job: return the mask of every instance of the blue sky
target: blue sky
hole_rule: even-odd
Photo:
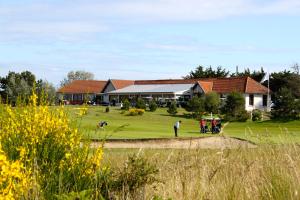
[[[179,78],[200,65],[222,66],[233,72],[238,65],[241,72],[244,68],[257,69],[264,66],[265,70],[274,71],[289,69],[295,63],[300,61],[300,0],[209,0],[117,0],[105,1],[69,0],[65,1],[51,0],[38,1],[34,0],[22,1],[12,0],[6,1],[0,0],[0,76],[4,76],[10,71],[17,71],[30,70],[40,78],[45,79],[53,83],[57,86],[70,70],[86,70],[94,73],[96,79],[118,78],[123,79],[146,79]]]

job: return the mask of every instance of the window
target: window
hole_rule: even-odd
[[[253,106],[254,104],[254,96],[255,95],[251,94],[249,96],[249,105]]]
[[[263,95],[263,106],[267,106],[268,96],[267,95]]]

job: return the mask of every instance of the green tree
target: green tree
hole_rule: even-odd
[[[177,109],[177,105],[175,101],[172,101],[168,108],[167,112],[172,115],[174,115],[178,112]]]
[[[244,116],[245,114],[245,100],[242,94],[237,92],[231,92],[226,98],[225,103],[222,109],[224,114],[225,114],[227,119],[233,121],[238,120],[238,119],[241,115]]]
[[[145,102],[142,98],[138,98],[136,104],[136,106],[135,107],[140,109],[144,109],[145,111],[146,107],[146,103]]]
[[[205,95],[205,103],[204,101],[205,107],[205,111],[215,113],[217,113],[219,109],[220,103],[220,96],[215,92],[211,92]]]
[[[279,92],[280,89],[285,87],[291,89],[292,95],[297,98],[300,98],[300,86],[299,88],[300,82],[300,75],[290,71],[285,70],[281,72],[275,72],[271,74],[270,79],[270,88],[273,93],[273,99],[278,91]],[[267,82],[263,84],[266,86],[267,84]]]
[[[130,103],[128,99],[125,99],[123,103],[123,105],[122,109],[125,110],[129,110],[130,106]]]
[[[211,66],[207,67],[204,67],[200,65],[195,70],[190,72],[187,76],[183,77],[183,78],[187,79],[191,79],[208,78],[223,78],[228,76],[229,74],[229,70],[228,72],[225,68],[223,69],[220,65],[215,71]]]
[[[299,114],[299,104],[295,99],[294,95],[292,93],[291,89],[289,89],[285,87],[284,87],[280,89],[279,90],[275,95],[274,103],[275,105],[273,108],[272,112],[271,110],[271,117],[274,119],[295,119]]]
[[[243,77],[248,76],[257,81],[258,82],[260,82],[266,73],[263,68],[262,66],[261,69],[257,71],[255,70],[252,71],[248,68],[245,69],[244,72],[239,72],[233,73],[232,72],[231,77]]]
[[[19,97],[27,101],[28,98],[32,92],[32,90],[36,82],[35,81],[35,75],[28,71],[26,71],[19,73],[13,72],[9,72],[7,76],[2,78],[1,81],[1,95],[3,100],[6,101],[6,100],[10,103],[14,104],[17,102],[17,98]]]
[[[70,83],[75,80],[93,80],[94,78],[94,74],[90,72],[82,71],[70,71],[67,75],[67,77],[62,80],[60,84],[61,88],[62,87]]]
[[[45,80],[41,80],[41,79],[36,82],[36,92],[38,96],[38,100],[41,104],[41,101],[46,100],[44,101],[50,104],[50,105],[55,103],[57,101],[56,90],[53,84],[52,84]]]
[[[194,116],[200,115],[201,113],[205,111],[205,99],[203,97],[199,97],[196,96],[192,97],[188,102],[186,108],[187,111],[192,112]]]
[[[151,112],[157,111],[156,110],[158,106],[157,103],[153,100],[151,100],[149,104],[149,108]]]

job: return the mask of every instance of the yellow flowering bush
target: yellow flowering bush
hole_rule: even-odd
[[[54,194],[64,193],[70,191],[80,191],[86,189],[93,184],[94,179],[94,175],[100,171],[100,165],[102,158],[102,147],[91,154],[90,149],[88,144],[80,147],[81,136],[76,129],[72,127],[68,115],[64,110],[64,107],[59,107],[53,108],[43,104],[37,105],[37,95],[33,94],[30,98],[29,104],[12,107],[9,105],[0,105],[0,142],[2,146],[0,163],[2,167],[0,184],[2,184],[0,190],[10,191],[7,194],[17,195],[16,190],[26,193],[30,191],[36,191],[33,195],[41,198],[52,199]],[[21,172],[31,177],[33,185],[30,185],[27,178],[19,175]],[[79,110],[78,116],[86,115],[87,108]],[[10,180],[14,184],[19,184],[13,187],[9,186]],[[11,173],[6,173],[8,168]]]
[[[14,161],[9,161],[1,147],[1,143],[0,146],[0,200],[8,200],[19,199],[22,197],[26,197],[28,189],[30,188],[31,182],[29,175],[28,177],[28,172],[26,172],[24,167],[20,160]]]
[[[148,169],[142,160],[136,159],[126,164],[124,168],[119,171],[114,171],[108,166],[102,166],[103,150],[101,146],[92,150],[89,143],[85,143],[81,141],[81,136],[69,119],[68,114],[64,111],[64,107],[48,107],[45,102],[41,101],[37,102],[37,95],[33,94],[30,98],[28,104],[20,104],[15,107],[8,105],[4,105],[0,103],[0,200],[27,199],[73,199],[79,196],[88,199],[110,199],[116,197],[123,192],[127,196],[127,192],[133,193],[138,189],[144,187],[149,181],[152,175],[152,171]],[[87,108],[84,107],[79,109],[77,116],[81,117],[87,113]],[[134,186],[125,191],[123,186],[128,183]],[[134,112],[138,114],[144,113],[144,109],[135,109]]]
[[[142,109],[132,108],[133,109],[129,109],[129,111],[128,115],[132,116],[143,115],[145,111],[146,110]]]

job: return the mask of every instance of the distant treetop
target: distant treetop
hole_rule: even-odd
[[[224,70],[220,65],[215,71],[211,66],[207,67],[204,67],[200,65],[195,70],[190,72],[188,75],[183,77],[185,79],[191,79],[208,78],[223,78],[228,76],[230,72],[228,71],[224,68]]]

